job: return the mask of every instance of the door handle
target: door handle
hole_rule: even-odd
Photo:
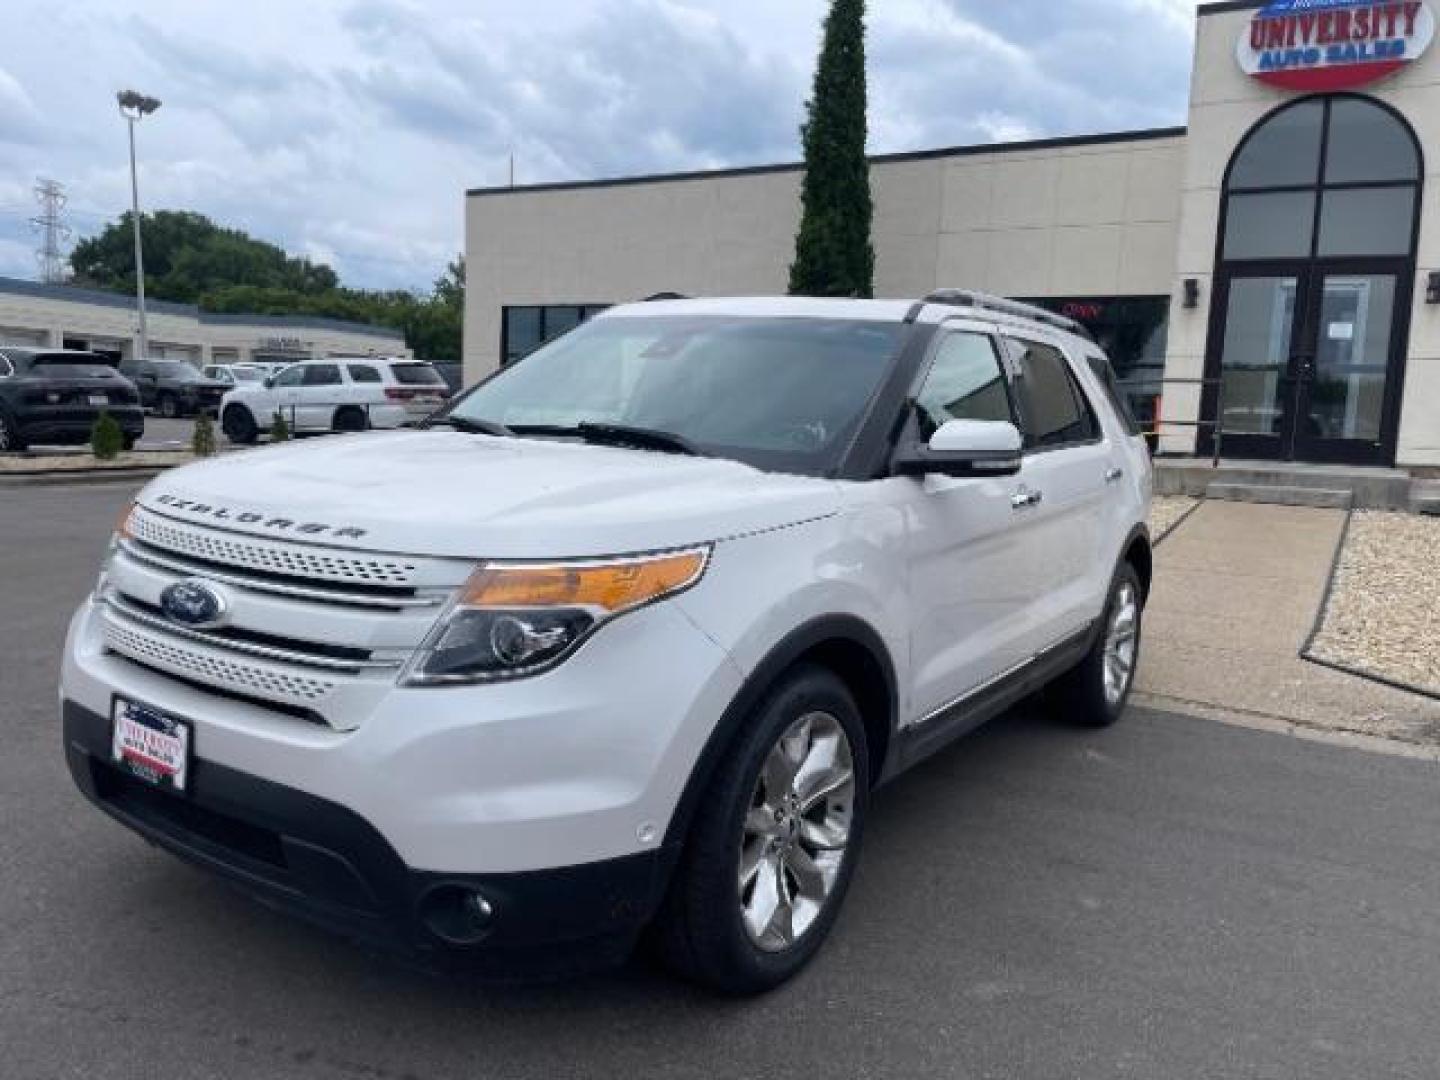
[[[1043,492],[1026,489],[1013,494],[1011,500],[1012,508],[1016,510],[1031,508],[1039,505],[1043,500]]]
[[[1105,480],[1107,484],[1118,482],[1124,477],[1124,469],[1119,467],[1112,467],[1106,472]]]

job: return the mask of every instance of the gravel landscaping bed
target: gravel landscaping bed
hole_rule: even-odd
[[[1353,517],[1321,629],[1308,655],[1440,694],[1440,555],[1440,519],[1385,512],[1357,512]]]
[[[1174,528],[1181,518],[1196,506],[1199,500],[1194,498],[1179,496],[1160,496],[1153,499],[1149,518],[1152,540],[1158,541]]]
[[[86,452],[45,454],[0,454],[0,475],[22,475],[30,473],[74,472],[112,469],[161,468],[182,464],[194,460],[190,451],[138,451],[119,454],[114,460],[102,461]]]

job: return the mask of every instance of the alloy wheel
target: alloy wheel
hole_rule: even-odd
[[[1131,583],[1124,581],[1116,595],[1107,629],[1104,650],[1104,688],[1107,701],[1112,707],[1122,700],[1129,688],[1134,675],[1137,652],[1140,613],[1137,592]]]
[[[794,945],[822,914],[839,877],[847,855],[855,797],[854,765],[851,744],[839,720],[829,712],[815,711],[796,720],[772,747],[757,779],[744,824],[738,871],[740,914],[749,939],[764,952],[782,952]]]

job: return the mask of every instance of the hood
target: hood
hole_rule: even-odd
[[[141,492],[141,504],[172,517],[272,538],[287,538],[362,550],[470,558],[550,558],[600,556],[673,548],[782,527],[833,514],[840,500],[835,482],[763,472],[736,462],[562,442],[487,437],[448,431],[412,431],[336,437],[233,453],[165,473]]]

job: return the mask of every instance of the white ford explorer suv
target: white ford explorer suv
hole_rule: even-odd
[[[70,627],[61,688],[65,750],[73,777],[89,800],[135,831],[276,906],[431,963],[503,974],[556,973],[623,959],[644,931],[680,973],[730,992],[759,992],[791,976],[814,955],[836,920],[858,859],[873,791],[986,719],[1053,682],[1046,703],[1083,726],[1114,722],[1131,691],[1152,564],[1146,522],[1152,471],[1099,348],[1068,321],[1007,301],[950,290],[918,303],[793,299],[666,301],[614,308],[470,390],[423,430],[370,434],[228,455],[156,478],[123,517],[99,580]]]
[[[393,428],[424,419],[439,408],[450,394],[441,374],[429,363],[382,357],[331,357],[297,363],[261,381],[239,384],[225,395],[220,405],[221,428],[233,443],[254,444],[261,431],[269,428],[277,411],[294,433],[347,432]]]

